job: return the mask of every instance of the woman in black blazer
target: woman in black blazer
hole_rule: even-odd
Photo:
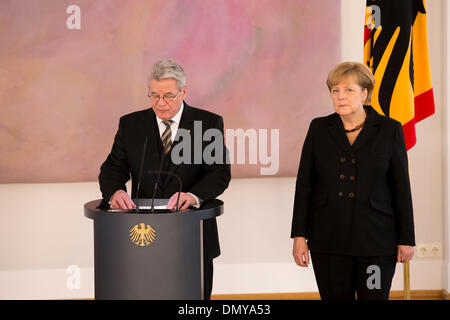
[[[391,284],[397,262],[409,262],[414,254],[414,225],[407,156],[401,123],[380,115],[368,104],[374,87],[374,77],[366,66],[360,63],[344,62],[335,67],[328,76],[327,83],[335,110],[331,115],[314,119],[310,125],[303,147],[296,186],[291,236],[294,240],[293,255],[297,265],[309,266],[309,250],[321,299],[355,299],[355,292],[358,299],[388,299]]]

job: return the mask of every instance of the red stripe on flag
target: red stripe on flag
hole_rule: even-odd
[[[431,89],[419,95],[414,98],[414,105],[415,111],[414,122],[416,123],[430,116],[435,113],[435,109],[433,93],[433,89]]]
[[[372,30],[366,26],[364,28],[364,44],[370,39]]]
[[[411,148],[415,145],[417,140],[416,139],[415,124],[415,120],[413,117],[413,119],[403,125],[403,129],[405,140],[406,150],[408,150]]]
[[[408,150],[414,146],[417,142],[415,128],[415,124],[420,121],[434,114],[435,110],[434,100],[433,93],[433,89],[431,89],[415,97],[414,104],[415,102],[415,115],[413,119],[403,125],[403,129],[405,140],[406,149]]]

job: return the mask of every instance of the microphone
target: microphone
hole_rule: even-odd
[[[140,186],[142,175],[143,168],[145,156],[147,145],[148,140],[148,136],[147,135],[144,143],[142,156],[141,161],[139,174],[137,186],[136,197],[137,206],[136,207],[136,213],[139,213],[139,194]]]

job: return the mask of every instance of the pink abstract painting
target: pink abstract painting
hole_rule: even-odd
[[[340,60],[340,2],[320,0],[172,0],[130,1],[108,0],[95,1],[89,0],[1,0],[0,5],[0,183],[87,181],[97,180],[100,166],[110,151],[120,115],[150,107],[145,79],[152,64],[161,59],[173,59],[183,66],[187,76],[187,103],[223,115],[227,130],[267,130],[270,141],[270,130],[276,129],[279,133],[278,161],[280,166],[272,176],[296,176],[302,144],[310,121],[315,117],[332,113],[332,108],[325,82],[328,71]],[[262,176],[260,168],[266,166],[259,157],[256,163],[249,163],[249,150],[245,149],[245,164],[232,159],[232,178]],[[67,8],[73,4],[79,8],[79,28],[69,29],[67,24],[72,14]],[[234,157],[240,151],[233,150]]]

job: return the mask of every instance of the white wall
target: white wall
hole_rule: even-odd
[[[96,181],[83,183],[47,184],[0,184],[0,299],[64,298],[93,297],[93,246],[92,221],[83,216],[83,203],[100,197]],[[222,254],[215,262],[215,280],[213,293],[294,292],[317,291],[312,268],[304,269],[296,266],[291,257],[290,227],[295,178],[261,178],[257,179],[234,179],[221,199],[225,201],[225,214],[218,219]],[[443,89],[448,84],[442,72],[445,64],[442,43],[445,33],[444,16],[446,8],[441,0],[428,1],[428,16],[432,74],[436,101],[436,114],[416,125],[418,140],[416,146],[409,152],[410,170],[415,213],[417,243],[443,243],[447,254],[445,263],[443,258],[414,259],[411,263],[411,289],[449,289],[448,237],[449,227],[447,198],[448,188],[444,189],[448,180],[447,157],[448,142],[446,131],[450,118],[445,112]],[[364,1],[342,0],[342,60],[362,60],[363,25]],[[66,270],[71,264],[81,267],[81,289],[69,290],[66,286],[67,277]],[[393,284],[393,290],[402,290],[402,265],[398,265]]]
[[[442,37],[443,43],[443,53],[444,55],[442,72],[443,86],[443,121],[444,125],[443,142],[443,173],[444,221],[443,225],[444,239],[444,245],[443,249],[444,253],[444,262],[442,267],[443,273],[443,287],[447,293],[450,292],[450,205],[449,207],[450,191],[449,185],[450,179],[450,170],[449,166],[450,162],[449,154],[450,146],[450,112],[448,112],[450,104],[450,62],[448,58],[450,55],[450,24],[447,19],[443,19],[443,27],[444,33]],[[450,14],[450,6],[448,2],[444,2],[442,11],[443,17],[448,17]]]

